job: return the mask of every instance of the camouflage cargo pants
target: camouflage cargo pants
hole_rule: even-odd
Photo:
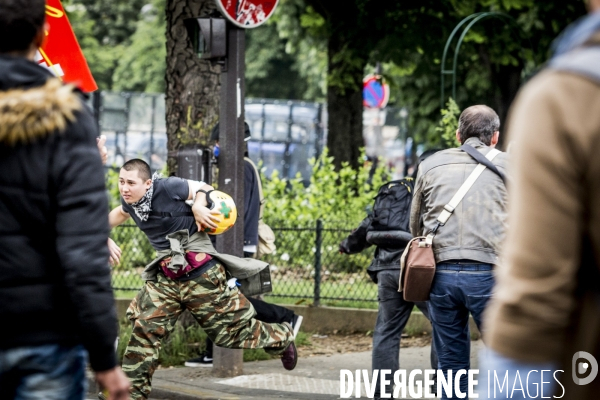
[[[274,324],[264,323],[253,319],[255,311],[250,302],[236,289],[229,289],[226,282],[225,268],[221,265],[217,264],[195,280],[180,282],[169,279],[159,272],[156,282],[148,281],[131,303],[127,312],[128,318],[134,322],[133,331],[124,355],[122,368],[132,383],[131,399],[147,399],[151,389],[151,378],[157,366],[161,341],[171,333],[180,314],[187,308],[217,346],[229,348],[264,348],[269,354],[280,355],[292,340],[293,333],[289,324]]]

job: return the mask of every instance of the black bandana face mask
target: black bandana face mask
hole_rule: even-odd
[[[152,177],[152,183],[150,187],[139,201],[131,204],[137,216],[143,221],[147,221],[151,210],[151,204],[153,193],[154,185],[154,181],[160,178],[162,174],[155,172]]]

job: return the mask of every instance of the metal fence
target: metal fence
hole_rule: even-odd
[[[268,301],[286,303],[368,308],[375,308],[377,303],[377,288],[365,272],[373,256],[373,249],[366,250],[359,254],[350,256],[338,253],[338,244],[350,233],[351,228],[317,220],[310,226],[288,227],[278,223],[270,224],[276,236],[277,251],[262,258],[270,264],[273,286],[273,292],[265,296]],[[141,272],[145,264],[154,258],[154,251],[143,233],[136,226],[122,226],[112,230],[112,237],[121,247],[123,252],[121,264],[113,269],[113,286],[118,296],[132,297],[142,285]]]
[[[322,153],[326,135],[326,115],[323,104],[299,101],[268,99],[246,99],[245,118],[251,129],[252,136],[248,143],[249,156],[257,163],[262,160],[266,177],[270,177],[274,170],[279,171],[279,176],[285,178],[294,178],[298,173],[307,184],[312,172],[308,160],[313,157],[317,157]],[[96,118],[102,134],[107,135],[108,160],[107,165],[121,165],[126,161],[133,158],[141,158],[148,162],[152,170],[161,170],[167,161],[167,140],[165,116],[165,94],[97,91],[89,102],[94,109]]]
[[[280,178],[294,178],[299,174],[306,185],[309,181],[312,171],[309,160],[322,154],[327,138],[327,113],[325,104],[300,101],[269,99],[249,99],[245,100],[245,118],[250,127],[252,136],[248,143],[249,156],[255,163],[262,162],[264,176],[268,178],[277,170]],[[162,169],[167,161],[167,139],[165,117],[165,94],[96,91],[90,100],[102,134],[107,135],[108,166],[119,166],[131,158],[140,158],[146,160],[154,171]],[[386,164],[395,170],[394,179],[404,176],[407,161],[411,158],[412,141],[408,136],[408,112],[406,108],[388,108],[382,109],[365,109],[363,115],[363,132],[366,154],[372,157],[381,157]]]

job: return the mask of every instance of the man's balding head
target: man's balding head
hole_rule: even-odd
[[[473,137],[479,138],[483,143],[489,146],[496,143],[492,143],[495,134],[499,131],[500,123],[499,117],[495,111],[486,105],[477,105],[466,108],[459,117],[459,123],[457,133],[457,137],[462,145],[468,138]],[[497,136],[495,140],[497,142]]]

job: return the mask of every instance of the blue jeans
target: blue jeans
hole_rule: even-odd
[[[382,270],[377,273],[378,289],[378,299],[379,303],[377,319],[373,337],[372,370],[381,370],[386,369],[391,370],[391,376],[385,377],[392,382],[385,390],[388,394],[393,394],[393,373],[399,369],[399,357],[401,334],[411,314],[415,303],[404,301],[402,293],[398,292],[400,269],[396,270]],[[417,306],[429,320],[429,315],[426,302],[418,302]],[[437,362],[434,348],[432,345],[431,358],[432,368],[436,368]],[[378,376],[375,392],[375,399],[380,398],[380,385]]]
[[[0,379],[1,397],[18,400],[80,400],[84,398],[87,388],[87,383],[85,372],[87,361],[87,353],[82,346],[41,345],[37,346],[15,348],[6,350],[0,350]]]
[[[452,370],[452,378],[458,370],[470,368],[470,348],[469,315],[470,311],[477,326],[481,331],[481,320],[482,314],[491,296],[494,280],[491,264],[481,264],[462,262],[454,263],[441,263],[437,265],[436,273],[433,281],[428,305],[433,329],[433,339],[438,355],[438,368],[447,374],[446,370]],[[462,375],[460,383],[461,392],[467,394],[467,375]],[[459,398],[455,396],[451,397],[446,396],[446,392],[442,389],[442,399]]]

